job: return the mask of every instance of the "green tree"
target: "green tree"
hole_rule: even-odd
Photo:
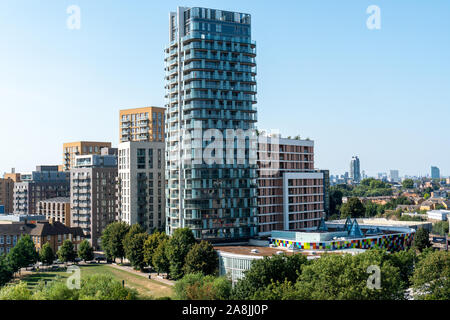
[[[14,273],[15,272],[20,271],[21,268],[27,267],[32,264],[38,261],[38,254],[35,248],[35,246],[29,235],[26,235],[21,237],[17,243],[11,250],[7,257],[8,262]]]
[[[432,246],[432,244],[429,239],[429,231],[423,228],[419,228],[416,232],[414,238],[414,245],[416,249],[422,252],[424,249]]]
[[[74,251],[74,247],[72,242],[68,239],[66,240],[65,240],[60,248],[57,253],[59,260],[63,262],[72,262],[75,260],[76,256],[76,252]]]
[[[123,245],[123,241],[130,228],[129,225],[124,222],[113,222],[106,227],[103,231],[101,238],[101,246],[105,253],[108,259],[113,261],[117,258],[120,258],[122,262],[124,257],[125,257],[125,253]]]
[[[414,271],[414,266],[417,259],[416,251],[412,249],[404,250],[393,253],[390,255],[390,259],[394,266],[398,268],[400,272],[401,281],[402,280],[404,285],[404,289],[409,288],[410,284],[410,279]]]
[[[402,183],[403,188],[406,189],[412,189],[414,186],[414,181],[411,179],[405,179]]]
[[[370,201],[368,201],[365,205],[365,217],[368,218],[375,217],[379,212],[379,205]]]
[[[52,264],[55,259],[55,255],[51,246],[49,242],[46,242],[42,247],[39,253],[39,258],[42,263],[46,265],[48,265]]]
[[[168,241],[166,249],[166,253],[167,257],[170,262],[170,277],[176,280],[181,279],[184,275],[183,268],[184,270],[185,259],[188,253],[196,241],[192,232],[189,228],[180,228],[175,230],[172,236]]]
[[[278,282],[280,281],[273,282],[267,286],[263,289],[256,292],[254,296],[254,300],[299,300],[299,295],[296,290],[295,285],[291,282],[286,280],[283,282]]]
[[[162,241],[168,239],[168,236],[163,232],[154,232],[154,233],[150,235],[146,241],[144,243],[144,260],[146,264],[154,268],[153,263],[153,256],[157,248]]]
[[[28,288],[26,283],[24,282],[20,282],[19,284],[6,286],[0,289],[0,300],[13,300],[17,301],[28,300],[32,300],[32,293]]]
[[[53,281],[47,284],[42,281],[40,281],[34,290],[32,298],[34,300],[78,300],[78,290],[71,289],[63,282],[57,281]]]
[[[353,198],[348,199],[347,203],[345,203],[342,205],[340,210],[341,214],[341,219],[349,217],[354,218],[359,218],[364,217],[366,210],[363,203],[357,198],[355,197],[351,197]]]
[[[1,254],[0,255],[0,287],[4,285],[10,281],[12,279],[13,275],[13,271],[9,265],[5,255]]]
[[[450,253],[445,251],[432,251],[428,252],[423,252],[417,264],[412,277],[412,282],[415,293],[414,297],[418,299],[431,300],[450,300]]]
[[[307,258],[300,254],[289,256],[281,254],[253,261],[249,270],[245,271],[245,277],[237,282],[233,290],[233,297],[237,299],[252,299],[256,298],[258,290],[264,290],[269,285],[274,282],[283,282],[286,280],[290,282],[295,283],[304,265],[307,264]]]
[[[124,287],[122,285],[119,281],[115,280],[112,276],[98,274],[85,277],[81,282],[81,287],[79,293],[79,299],[82,300],[136,300],[138,296],[136,290]]]
[[[146,232],[142,233],[134,234],[132,238],[127,240],[127,249],[128,251],[127,256],[132,266],[136,269],[143,270],[146,264],[144,257],[144,244],[149,236]]]
[[[166,250],[168,242],[168,239],[162,239],[152,256],[152,264],[155,270],[159,273],[169,273],[170,269],[170,264],[168,259],[166,255]]]
[[[425,193],[423,197],[424,197],[425,200],[429,199],[431,197],[430,193]]]
[[[349,254],[341,255],[325,255],[302,268],[302,272],[299,279],[295,285],[298,298],[303,300],[398,300],[404,298],[404,285],[401,280],[400,271],[390,260],[389,254],[385,250],[373,249],[357,255],[353,256]],[[369,277],[367,269],[372,266],[379,267],[381,272],[380,276],[380,289],[369,287],[367,282]]]
[[[224,277],[216,277],[209,275],[205,275],[201,273],[195,273],[191,274],[187,274],[181,279],[176,282],[174,288],[176,298],[180,300],[228,300],[230,297],[232,286],[230,281]]]
[[[218,257],[217,253],[211,243],[204,241],[199,242],[201,243],[196,243],[190,250],[187,255],[185,261],[184,269],[186,274],[189,273],[195,273],[200,272],[206,275],[213,275],[217,273],[218,269]]]
[[[125,254],[125,257],[130,261],[130,257],[133,253],[133,240],[132,240],[134,236],[138,234],[145,233],[145,231],[140,224],[133,224],[129,229],[123,240],[123,246]]]
[[[94,250],[91,246],[88,240],[85,239],[80,243],[78,251],[78,257],[84,261],[90,261],[94,259]]]
[[[340,189],[332,188],[330,191],[330,215],[338,214],[339,213],[339,209],[342,204],[342,201],[343,193]]]

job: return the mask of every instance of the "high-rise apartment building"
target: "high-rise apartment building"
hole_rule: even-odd
[[[155,107],[145,107],[143,108],[139,108],[120,110],[119,115],[119,142],[138,141],[164,141],[165,135],[165,108]]]
[[[166,48],[166,134],[166,178],[168,182],[166,193],[167,232],[171,235],[176,228],[189,227],[196,238],[214,241],[245,239],[253,236],[257,233],[256,170],[256,161],[245,160],[243,164],[225,160],[225,153],[234,151],[223,148],[225,152],[214,155],[224,161],[203,161],[202,154],[209,142],[216,141],[234,141],[235,130],[244,130],[253,131],[256,119],[256,44],[251,39],[251,18],[249,14],[195,7],[178,7],[177,11],[169,14],[169,44]],[[244,147],[234,152],[250,158],[250,146],[248,140]],[[189,161],[190,156],[196,161]]]
[[[77,155],[83,155],[100,154],[102,148],[111,148],[111,142],[99,142],[81,141],[78,142],[66,143],[63,144],[63,162],[62,171],[69,171],[72,167],[74,162]]]
[[[309,140],[301,140],[265,137],[261,135],[258,140],[258,208],[259,236],[268,236],[272,230],[294,230],[317,227],[324,214],[324,195],[325,189],[324,180],[325,172],[314,171],[314,142]]]
[[[361,178],[360,161],[358,157],[359,156],[353,156],[351,161],[350,164],[350,178],[353,182],[358,183],[361,181]]]
[[[117,152],[110,152],[104,147],[100,155],[90,155],[76,156],[74,166],[70,171],[70,182],[71,186],[70,199],[70,227],[81,227],[86,237],[94,248],[100,248],[99,240],[102,232],[107,225],[118,220],[117,203],[117,187],[118,167]]]
[[[432,166],[431,169],[431,178],[434,179],[440,179],[440,169],[438,167]]]
[[[138,223],[146,230],[150,232],[156,229],[163,230],[165,222],[165,200],[164,189],[165,183],[164,168],[165,146],[164,142],[152,141],[138,142],[124,142],[119,144],[119,158],[118,179],[119,219],[131,225]]]
[[[8,178],[9,179],[0,178],[0,206],[4,206],[4,213],[11,213],[13,212],[14,188],[14,182],[13,180]]]
[[[35,171],[28,173],[22,173],[20,178],[22,182],[16,182],[14,185],[14,191],[13,210],[14,214],[27,214],[31,215],[36,213],[38,202],[45,199],[60,197],[68,197],[70,192],[69,179],[69,172],[58,172],[58,166],[37,166]]]

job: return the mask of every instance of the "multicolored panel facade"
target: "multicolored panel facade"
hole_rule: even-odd
[[[401,233],[399,234],[395,234],[376,236],[366,238],[342,240],[330,241],[317,243],[307,242],[300,242],[280,239],[270,238],[270,243],[280,247],[290,247],[292,244],[296,249],[307,250],[337,250],[354,248],[367,249],[376,248],[376,247],[385,249],[389,251],[397,251],[404,250],[411,246],[414,237],[414,233]]]

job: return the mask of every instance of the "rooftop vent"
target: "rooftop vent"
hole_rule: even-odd
[[[251,253],[255,253],[255,254],[260,252],[256,249],[252,249],[251,252]]]

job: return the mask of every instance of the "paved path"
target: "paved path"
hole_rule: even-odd
[[[148,279],[148,276],[151,275],[151,279],[155,281],[160,282],[167,285],[174,286],[174,281],[171,281],[166,279],[162,279],[157,277],[157,273],[144,273],[134,270],[132,267],[128,266],[122,266],[115,264],[108,264],[108,266],[110,266],[114,268],[132,273],[136,275],[138,275]]]

